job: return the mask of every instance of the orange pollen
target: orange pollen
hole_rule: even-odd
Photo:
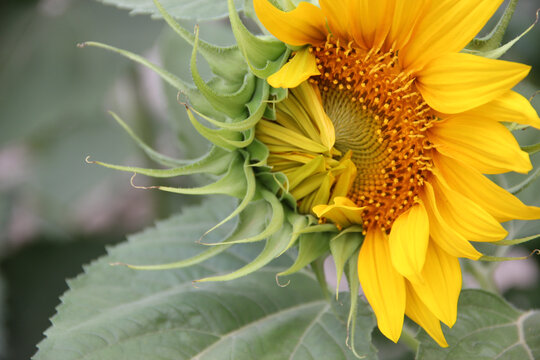
[[[352,159],[357,168],[357,176],[348,195],[357,205],[366,208],[363,212],[364,229],[379,228],[388,233],[395,219],[420,200],[418,196],[433,166],[431,156],[433,145],[426,136],[426,132],[438,119],[416,88],[415,79],[401,69],[398,60],[398,53],[393,51],[383,53],[379,50],[368,51],[355,47],[352,42],[344,47],[329,37],[324,47],[313,47],[309,50],[314,54],[322,75],[310,77],[310,82],[317,85],[321,93],[324,108],[334,125],[336,136],[335,148],[343,152],[353,150]]]

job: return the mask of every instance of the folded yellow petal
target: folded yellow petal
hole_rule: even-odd
[[[491,101],[507,92],[527,75],[530,70],[529,66],[523,64],[485,58],[469,54],[459,53],[453,53],[440,56],[428,63],[423,70],[418,73],[417,86],[426,102],[434,109],[442,113],[453,114],[466,111],[485,104]]]
[[[472,109],[463,114],[465,115],[486,121],[494,121],[514,123],[525,125],[529,125],[538,129],[540,129],[540,118],[531,103],[526,98],[514,91],[508,91],[490,102],[476,108]]]
[[[407,292],[406,307],[406,315],[419,325],[442,347],[448,347],[448,343],[446,341],[442,331],[439,319],[428,309],[414,290],[411,284],[407,282],[406,287]]]
[[[357,171],[355,164],[349,159],[347,159],[341,163],[346,168],[339,175],[337,179],[336,183],[332,192],[332,199],[338,197],[346,197],[348,194],[353,184],[356,177]]]
[[[319,91],[317,87],[307,82],[304,82],[294,90],[296,90],[294,95],[303,106],[308,114],[312,124],[316,127],[318,134],[318,138],[320,138],[323,144],[329,149],[333,147],[335,142],[335,132],[333,124],[324,109]]]
[[[282,11],[273,6],[268,0],[253,0],[254,8],[258,18],[269,32],[285,43],[296,46],[300,46],[308,44],[317,44],[325,41],[327,33],[326,26],[326,21],[320,8],[307,2],[300,2],[297,8],[289,12]]]
[[[427,252],[426,260],[422,274],[425,282],[419,283],[410,283],[421,300],[433,314],[444,323],[450,327],[453,326],[457,318],[457,304],[462,285],[461,269],[457,258],[447,253],[434,243],[430,242]]]
[[[440,200],[438,203],[438,208],[441,215],[450,226],[470,241],[489,242],[495,242],[503,239],[509,234],[492,215],[477,204],[462,194],[450,188],[447,184],[443,176],[437,171],[433,179],[433,186],[436,196]]]
[[[444,177],[450,187],[467,197],[483,208],[500,222],[508,221],[514,219],[529,220],[540,219],[540,208],[523,204],[519,199],[487,178],[477,170],[466,164],[442,155],[437,155],[434,159],[436,166]]]
[[[366,297],[373,309],[377,319],[379,329],[384,335],[393,341],[397,342],[401,334],[403,324],[406,301],[405,280],[394,268],[390,259],[390,252],[387,235],[378,229],[369,229],[359,252],[358,265],[358,273],[361,286]]]
[[[455,257],[464,257],[474,260],[478,260],[482,255],[466,239],[449,225],[441,215],[438,209],[438,203],[432,185],[426,181],[424,184],[424,192],[421,196],[426,208],[429,217],[430,235],[434,242],[446,252]]]
[[[313,212],[320,218],[324,218],[329,220],[341,227],[347,227],[353,224],[362,224],[362,218],[361,216],[363,208],[359,207],[352,201],[346,197],[335,197],[333,200],[333,204],[329,205],[318,205],[313,208]]]
[[[320,74],[314,56],[309,52],[309,48],[304,48],[296,53],[280,70],[270,76],[267,80],[270,85],[276,88],[292,88],[296,87],[306,80],[311,76]]]
[[[423,203],[420,201],[396,219],[392,227],[389,238],[390,253],[393,265],[398,272],[410,281],[415,282],[421,281],[421,273],[424,265],[429,239],[429,219]]]
[[[469,0],[432,0],[429,8],[421,17],[414,30],[414,36],[400,54],[402,65],[407,69],[413,70],[420,69],[433,59],[443,54],[456,53],[464,48],[478,33],[492,16],[500,5],[503,0],[479,0],[475,1]],[[415,3],[410,1],[406,3]]]
[[[268,145],[272,145],[287,146],[288,151],[293,151],[300,146],[309,151],[317,153],[323,153],[328,151],[329,149],[323,145],[298,133],[284,127],[272,121],[266,120],[261,120],[257,125],[258,138]]]
[[[429,139],[435,144],[437,151],[447,156],[468,164],[483,173],[492,174],[514,171],[526,174],[532,167],[528,154],[520,149],[519,145],[509,130],[501,124],[494,122],[487,122],[480,119],[460,114],[435,124],[428,132]]]

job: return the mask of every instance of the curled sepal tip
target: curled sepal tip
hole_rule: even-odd
[[[479,259],[480,261],[493,262],[500,262],[516,260],[525,260],[534,255],[540,255],[540,249],[534,249],[529,255],[520,257],[502,257],[494,256],[484,255]]]

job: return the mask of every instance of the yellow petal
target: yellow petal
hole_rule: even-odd
[[[526,220],[540,219],[540,207],[526,206],[517,198],[504,189],[500,187],[487,178],[477,170],[468,165],[448,157],[441,155],[436,155],[434,159],[436,167],[440,170],[449,186],[469,198],[483,208],[501,222],[517,219]]]
[[[491,101],[507,92],[527,75],[530,70],[530,66],[518,63],[491,59],[464,53],[451,53],[439,57],[428,63],[422,71],[418,73],[417,86],[426,102],[433,108],[441,113],[453,114],[466,111],[485,104]]]
[[[362,219],[361,215],[364,208],[363,207],[359,207],[351,200],[345,197],[337,197],[333,199],[334,204],[328,205],[318,205],[313,208],[313,212],[320,218],[325,218],[342,227],[346,227],[355,224],[362,224]]]
[[[318,131],[318,138],[320,138],[322,143],[329,149],[333,148],[335,141],[335,130],[332,122],[326,113],[323,106],[321,97],[318,88],[308,82],[304,82],[295,89],[294,95],[302,105],[309,116],[310,122],[314,124]]]
[[[400,58],[403,67],[411,70],[420,69],[431,60],[443,54],[458,52],[464,48],[484,26],[501,4],[503,0],[432,0],[429,9],[422,16],[415,28],[413,36],[406,47],[400,53]]]
[[[407,211],[399,216],[393,223],[389,238],[389,245],[392,262],[396,270],[410,281],[416,282],[421,281],[420,276],[425,261],[429,238],[429,219],[423,203],[421,202],[414,205]]]
[[[257,138],[269,146],[274,145],[283,146],[287,149],[284,151],[293,151],[299,148],[299,147],[308,151],[319,153],[323,153],[328,151],[327,147],[292,130],[286,128],[272,121],[266,120],[260,120],[257,125]]]
[[[462,114],[454,116],[436,124],[428,132],[428,136],[440,153],[465,163],[486,174],[493,174],[511,171],[526,173],[533,168],[527,153],[521,150],[518,143],[509,130],[499,123],[495,122],[488,122]]]
[[[350,8],[348,0],[337,1],[333,0],[320,0],[319,3],[322,10],[328,22],[330,30],[335,37],[346,40],[350,38],[349,33],[349,18]]]
[[[465,115],[487,121],[494,121],[515,123],[532,126],[540,130],[540,119],[536,111],[530,102],[523,96],[513,91],[508,91],[486,104],[470,110],[465,113]]]
[[[457,258],[447,253],[432,242],[430,242],[427,253],[426,262],[422,274],[424,282],[420,283],[410,283],[421,300],[433,314],[444,323],[450,327],[453,326],[457,318],[457,305],[462,283],[461,269]]]
[[[313,207],[320,204],[327,204],[329,200],[331,188],[335,180],[334,176],[329,172],[324,179],[315,193],[314,199],[312,201],[309,205],[309,209]]]
[[[388,35],[385,42],[386,46],[386,49],[400,50],[408,43],[414,31],[417,22],[421,19],[430,3],[430,0],[419,0],[415,1],[405,0],[395,0],[393,19]]]
[[[442,200],[438,202],[438,208],[441,215],[451,227],[452,227],[469,241],[492,242],[504,239],[509,234],[498,221],[485,210],[462,194],[450,188],[446,183],[443,176],[436,172],[433,181],[433,187],[435,191],[436,197]]]
[[[415,292],[410,283],[406,283],[407,294],[406,305],[406,310],[405,312],[407,316],[423,328],[441,347],[449,347],[442,331],[439,319],[430,311]]]
[[[379,330],[392,341],[397,342],[401,334],[404,318],[406,300],[405,281],[403,277],[394,269],[390,257],[390,253],[387,236],[380,229],[369,229],[359,252],[358,265],[358,273],[361,286],[366,297],[373,309],[377,319]]]
[[[431,184],[427,182],[424,182],[424,193],[420,194],[425,205],[428,215],[430,223],[430,236],[442,249],[451,255],[457,257],[464,257],[474,260],[478,260],[482,255],[460,234],[447,224],[445,220],[441,215],[438,209],[437,202],[434,191]]]
[[[315,57],[309,52],[309,48],[304,48],[296,53],[280,70],[268,77],[267,82],[275,88],[295,88],[310,77],[310,76],[319,75],[320,71],[318,70]]]
[[[351,8],[349,12],[352,33],[355,40],[360,46],[370,49],[372,48],[376,49],[382,46],[390,29],[393,17],[393,3],[389,0],[379,0],[375,1],[369,0],[351,0],[350,5]]]
[[[324,160],[324,156],[319,155],[304,165],[298,166],[296,170],[292,172],[287,176],[289,181],[289,191],[291,191],[302,182],[312,176],[316,174],[326,172],[325,164]]]
[[[332,198],[341,197],[345,197],[349,192],[353,184],[356,177],[357,171],[355,164],[349,159],[347,159],[341,163],[345,166],[345,170],[341,173],[337,179],[336,183],[332,192]]]
[[[320,8],[307,2],[300,2],[297,8],[289,12],[282,11],[273,6],[268,0],[253,0],[254,8],[258,18],[267,30],[280,40],[288,44],[296,46],[301,46],[307,44],[318,44],[325,41],[327,33],[326,26],[326,21]]]

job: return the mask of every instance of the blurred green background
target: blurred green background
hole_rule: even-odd
[[[187,123],[183,107],[177,103],[176,92],[149,72],[117,55],[93,48],[78,49],[75,44],[88,40],[99,41],[133,51],[164,65],[185,79],[190,79],[187,66],[191,50],[160,22],[145,16],[130,16],[128,12],[90,0],[4,0],[0,6],[0,359],[28,359],[34,354],[62,293],[66,290],[65,279],[73,277],[82,271],[82,266],[105,252],[105,246],[122,241],[126,233],[135,232],[201,199],[132,188],[129,183],[130,175],[86,164],[85,157],[114,163],[147,166],[153,166],[106,111],[113,110],[123,117],[146,142],[168,155],[192,159],[206,150],[207,144]],[[499,273],[499,284],[510,301],[523,308],[540,307],[539,263],[537,258],[516,264],[508,263]],[[531,75],[517,89],[528,97],[540,88],[540,28],[536,27],[504,57],[534,66]],[[507,40],[519,34],[534,21],[536,8],[540,6],[537,0],[521,0],[509,30]],[[216,44],[232,44],[234,40],[226,22],[201,23],[201,36]],[[508,224],[518,236],[540,233],[539,222],[520,223]],[[398,348],[389,346],[380,338],[381,358],[394,359],[411,357]],[[520,195],[530,204],[540,205],[540,187],[537,182]],[[530,129],[516,135],[524,145],[540,141],[540,132]],[[496,179],[508,185],[519,182],[522,177],[510,176]],[[171,179],[170,184],[186,186],[198,179]],[[537,241],[514,251],[526,254],[539,245]],[[540,94],[532,101],[538,110],[540,106]],[[148,183],[147,179],[136,177],[136,184]],[[538,154],[533,156],[533,163],[540,164]],[[189,29],[195,24],[183,24]]]

